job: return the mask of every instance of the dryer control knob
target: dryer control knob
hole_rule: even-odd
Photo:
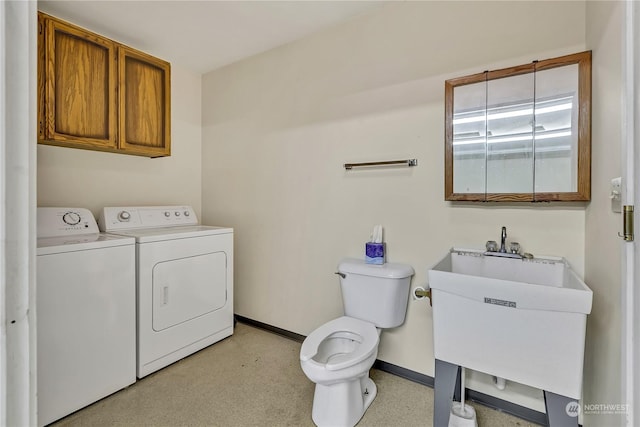
[[[121,222],[127,222],[130,220],[131,216],[131,214],[127,211],[122,211],[118,213],[118,220]]]
[[[166,217],[170,217],[170,212],[166,211],[164,213],[165,218]]]
[[[187,216],[191,216],[190,215],[189,211],[184,211],[184,216],[189,217]]]
[[[180,212],[176,211],[175,214],[176,217],[179,217],[181,215]]]

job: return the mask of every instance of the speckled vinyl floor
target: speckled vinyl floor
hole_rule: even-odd
[[[306,377],[299,367],[299,342],[238,322],[234,335],[172,365],[142,379],[125,389],[99,401],[55,423],[55,427],[70,426],[218,426],[223,427],[246,426],[312,426],[311,413],[314,385]],[[370,376],[378,386],[378,395],[357,426],[430,426],[432,422],[433,389],[379,370],[373,369]],[[534,426],[526,421],[475,404],[479,426]]]

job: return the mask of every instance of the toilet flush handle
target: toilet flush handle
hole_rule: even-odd
[[[339,275],[343,280],[346,276],[346,274],[341,272],[336,272],[333,274]]]

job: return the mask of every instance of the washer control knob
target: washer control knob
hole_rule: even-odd
[[[174,213],[176,217],[179,217],[181,215],[180,212],[177,211]]]
[[[127,211],[122,211],[120,212],[119,212],[117,217],[120,222],[127,222],[130,220],[131,216],[131,214]]]
[[[166,211],[164,213],[165,218],[166,217],[170,217],[170,212]]]
[[[184,211],[184,216],[189,217],[190,215],[189,211]]]
[[[68,225],[76,225],[80,223],[81,219],[80,215],[78,213],[74,212],[68,212],[63,215],[63,221]]]

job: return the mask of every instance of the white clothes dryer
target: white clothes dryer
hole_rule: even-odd
[[[137,377],[141,378],[233,334],[233,228],[199,225],[195,212],[191,206],[156,206],[152,207],[105,207],[98,218],[101,230],[135,238],[137,263]]]
[[[135,242],[133,238],[100,234],[94,217],[88,209],[70,208],[37,208],[37,277],[36,291],[38,426],[46,425],[123,388],[136,381],[135,337]]]

